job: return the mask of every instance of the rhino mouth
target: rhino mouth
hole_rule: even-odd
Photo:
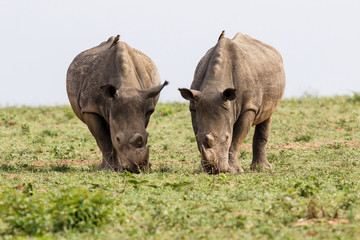
[[[133,173],[137,173],[149,171],[151,167],[151,163],[149,161],[149,147],[146,147],[145,152],[145,154],[136,154],[136,156],[133,160],[127,159],[126,158],[126,163],[123,167],[124,170]]]
[[[151,167],[151,163],[149,162],[145,164],[136,165],[138,164],[131,164],[131,166],[126,166],[128,167],[123,168],[124,170],[129,172],[138,174],[142,172],[146,172],[150,171]]]
[[[151,163],[146,164],[148,165],[139,165],[133,164],[132,166],[128,166],[122,169],[124,171],[129,171],[127,172],[138,174],[142,172],[146,172],[150,170],[151,168]]]
[[[207,150],[203,145],[201,148],[201,165],[204,171],[210,174],[217,174],[218,172],[217,163],[214,152],[211,150]]]
[[[210,174],[229,173],[233,172],[232,171],[228,163],[228,159],[226,158],[217,158],[215,152],[211,149],[206,149],[202,144],[201,151],[201,163],[202,169],[206,172]]]

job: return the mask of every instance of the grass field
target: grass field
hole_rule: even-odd
[[[238,175],[209,175],[199,172],[200,158],[196,145],[187,104],[179,103],[158,104],[148,126],[150,151],[151,172],[136,174],[96,171],[101,155],[95,141],[83,123],[75,117],[69,106],[0,108],[0,236],[5,239],[16,237],[50,239],[247,239],[360,239],[360,95],[355,93],[345,97],[287,99],[282,102],[274,115],[267,152],[268,159],[273,166],[272,171],[250,172],[252,131],[245,141],[239,160],[246,173]]]

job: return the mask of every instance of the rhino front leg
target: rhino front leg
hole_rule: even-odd
[[[84,120],[95,139],[101,151],[103,156],[101,164],[98,166],[98,170],[108,170],[121,171],[121,166],[118,161],[116,152],[112,145],[109,128],[105,120],[100,116],[96,114],[92,113],[84,113]]]
[[[254,120],[255,115],[255,111],[249,110],[242,114],[236,122],[234,126],[233,133],[232,142],[229,151],[229,165],[233,168],[239,173],[244,172],[244,171],[241,167],[238,162],[238,156],[240,149],[241,145],[248,134],[250,130]]]
[[[253,158],[252,162],[251,167],[252,170],[256,169],[257,166],[262,166],[266,168],[272,168],[271,164],[268,161],[266,155],[266,146],[269,134],[271,119],[272,118],[270,118],[265,121],[257,125],[256,126],[254,135],[253,140]]]

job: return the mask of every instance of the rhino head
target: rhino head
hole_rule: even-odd
[[[148,134],[146,128],[149,122],[151,114],[154,112],[155,105],[161,90],[169,83],[165,80],[164,84],[143,90],[132,88],[123,87],[118,89],[114,86],[110,84],[105,85],[101,87],[104,96],[110,100],[108,119],[109,127],[113,148],[116,153],[117,160],[121,167],[121,169],[137,173],[141,170],[146,170],[150,168],[149,157],[149,147],[147,146]]]
[[[228,162],[229,150],[232,138],[235,115],[233,103],[236,98],[236,90],[232,88],[225,89],[224,91],[205,91],[201,92],[196,90],[180,88],[179,90],[183,98],[190,101],[190,108],[194,130],[198,147],[201,154],[201,165],[204,171],[213,174],[224,172],[234,172],[235,170],[230,167]]]

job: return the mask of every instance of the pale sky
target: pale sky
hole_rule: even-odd
[[[0,106],[41,105],[58,105],[68,104],[65,86],[67,68],[75,56],[82,51],[97,45],[111,36],[121,34],[121,40],[149,56],[158,67],[162,81],[167,80],[171,83],[161,93],[160,101],[165,102],[182,100],[177,88],[182,87],[190,87],[196,65],[210,47],[215,45],[221,30],[226,30],[226,37],[233,38],[238,31],[251,36],[275,47],[283,56],[287,81],[285,98],[302,96],[306,93],[319,96],[342,95],[351,95],[353,90],[360,93],[360,1],[306,0],[294,1],[278,0],[214,1],[210,0],[172,1],[161,0],[141,1],[79,1],[1,0],[0,5],[0,27],[1,31],[0,48]]]

